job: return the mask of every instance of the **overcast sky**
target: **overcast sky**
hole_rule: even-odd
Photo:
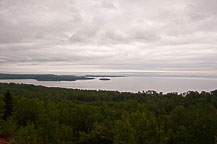
[[[158,71],[191,72],[198,72],[217,73],[217,0],[0,0],[0,72],[9,73],[50,73],[73,72],[99,72],[112,71],[116,72],[133,71],[145,71],[154,72]]]

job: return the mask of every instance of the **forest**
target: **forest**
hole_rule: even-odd
[[[0,83],[0,140],[7,139],[12,144],[217,144],[217,90],[206,92],[189,91],[184,93],[164,93],[151,90],[134,93],[113,91],[68,89],[62,88],[52,88],[30,85],[9,83],[11,84]]]

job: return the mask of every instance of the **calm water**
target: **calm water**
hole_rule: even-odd
[[[102,81],[97,78],[93,80],[89,80],[67,81],[50,82],[46,81],[39,81],[28,79],[30,80],[0,80],[1,83],[20,83],[29,84],[40,85],[50,87],[57,87],[68,88],[79,89],[110,90],[114,90],[123,91],[134,92],[150,90],[155,90],[159,92],[185,92],[189,90],[203,91],[210,91],[216,89],[217,89],[217,78],[200,78],[178,77],[132,77],[128,76],[130,77],[119,77],[113,78],[112,77],[110,81]]]

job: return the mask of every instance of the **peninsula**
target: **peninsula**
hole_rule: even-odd
[[[95,78],[92,77],[83,76],[67,75],[62,75],[46,74],[1,74],[0,72],[0,79],[34,79],[38,81],[68,81],[85,80],[90,80]]]

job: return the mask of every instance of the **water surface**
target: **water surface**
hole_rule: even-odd
[[[178,92],[180,93],[185,92],[190,90],[197,91],[210,91],[216,89],[217,89],[217,79],[215,78],[204,78],[176,77],[143,77],[130,76],[126,77],[121,77],[109,78],[112,80],[106,81],[102,81],[98,79],[100,78],[96,78],[92,80],[88,80],[66,81],[39,81],[30,79],[10,80],[11,79],[5,80],[0,80],[1,83],[20,83],[29,84],[40,85],[50,87],[72,88],[75,89],[83,89],[104,90],[111,90],[125,92],[134,92],[151,90],[155,90],[159,92]]]

